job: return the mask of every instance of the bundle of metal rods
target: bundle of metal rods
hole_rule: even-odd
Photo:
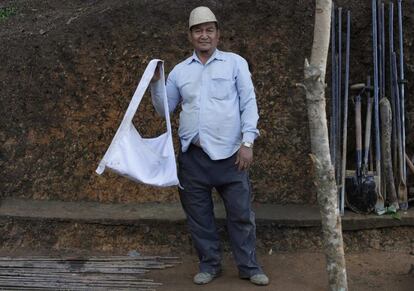
[[[350,30],[350,11],[347,12],[346,31],[345,70],[343,66],[343,47],[342,8],[332,8],[331,39],[331,61],[332,71],[330,133],[331,160],[335,170],[335,176],[338,187],[338,206],[340,213],[344,213],[345,202],[354,211],[367,213],[373,210],[378,214],[382,214],[388,211],[394,212],[400,209],[408,209],[406,177],[405,128],[405,92],[403,38],[402,0],[397,0],[397,17],[398,21],[394,21],[394,4],[392,0],[386,5],[382,0],[372,0],[372,48],[373,68],[367,70],[367,75],[373,75],[373,82],[372,87],[369,76],[366,83],[361,83],[349,86]],[[356,167],[353,179],[348,179],[346,168],[347,157],[348,99],[348,89],[359,90],[355,97],[356,119],[355,127],[356,135]],[[365,131],[365,144],[362,150],[361,108],[360,110],[361,98],[367,97],[367,113]],[[394,47],[394,26],[398,26],[398,52]],[[373,106],[373,120],[375,130],[371,130],[371,112]],[[374,135],[372,151],[371,148],[371,131]],[[368,157],[375,161],[368,166]],[[375,203],[371,201],[373,191],[375,195]],[[386,22],[388,26],[388,38],[386,34]],[[344,180],[352,180],[352,184]],[[360,78],[365,80],[366,76]]]
[[[331,61],[332,71],[331,80],[332,84],[331,91],[331,112],[330,135],[331,160],[335,170],[335,176],[338,187],[338,207],[343,215],[345,202],[344,201],[345,186],[344,188],[342,181],[345,177],[346,163],[347,122],[348,98],[349,76],[350,37],[351,13],[347,10],[346,39],[345,64],[345,81],[343,86],[342,81],[343,72],[342,63],[342,7],[336,8],[332,4],[331,33]],[[344,91],[343,100],[342,95],[343,89]],[[341,145],[343,146],[341,150]]]
[[[178,261],[178,257],[138,256],[134,257],[124,256],[93,257],[83,258],[30,256],[31,257],[0,257],[0,290],[143,290],[150,291],[163,284],[155,282],[151,279],[142,278],[145,273],[152,269],[163,269],[169,267],[173,267]]]

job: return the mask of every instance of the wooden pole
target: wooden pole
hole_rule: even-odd
[[[306,93],[311,145],[311,156],[315,169],[316,176],[315,181],[322,222],[322,231],[325,253],[327,261],[327,268],[330,290],[341,291],[348,290],[343,243],[341,220],[338,209],[337,192],[335,180],[335,172],[331,162],[326,115],[325,84],[326,65],[330,35],[331,12],[332,0],[316,0],[314,35],[312,50],[311,61],[305,60],[304,77],[304,84],[302,84]]]

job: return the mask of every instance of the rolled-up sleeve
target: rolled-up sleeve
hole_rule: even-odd
[[[259,118],[255,92],[249,69],[248,64],[246,60],[240,57],[238,59],[236,81],[236,86],[240,101],[240,111],[242,138],[242,142],[252,142],[259,136],[259,132],[257,128],[257,123]]]

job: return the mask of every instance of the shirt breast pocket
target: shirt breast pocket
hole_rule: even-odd
[[[224,71],[219,71],[211,73],[211,77],[210,96],[212,98],[221,100],[229,98],[234,89],[233,86],[234,86],[234,82],[231,75]]]

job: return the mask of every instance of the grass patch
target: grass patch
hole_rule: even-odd
[[[1,8],[0,9],[0,21],[6,20],[8,18],[16,14],[17,13],[17,9],[14,7],[3,7]]]

